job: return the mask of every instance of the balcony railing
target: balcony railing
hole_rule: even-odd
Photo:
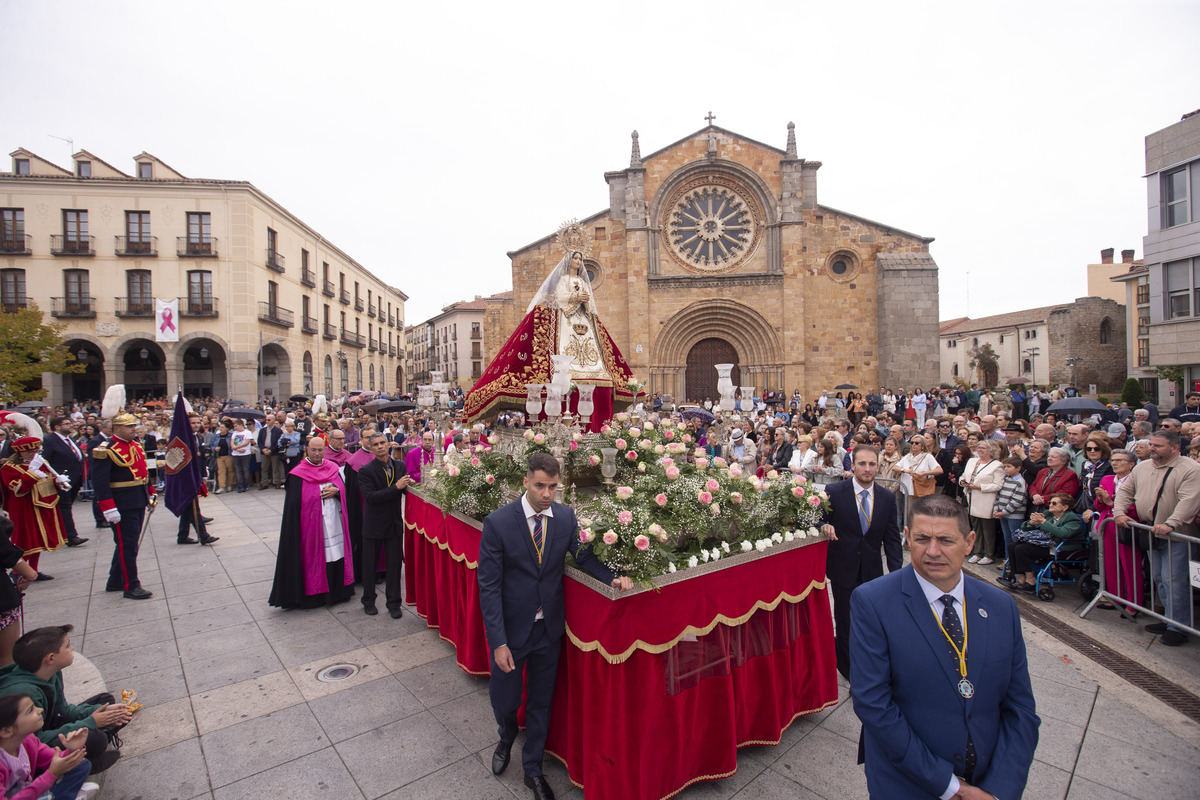
[[[17,296],[3,295],[0,299],[0,311],[8,313],[13,313],[17,311],[27,309],[30,305],[27,297],[23,295]]]
[[[451,334],[450,339],[452,341],[457,341],[457,333],[456,331]]]
[[[94,236],[83,236],[51,235],[51,255],[84,256],[95,256]]]
[[[340,341],[344,344],[359,348],[365,347],[365,335],[355,333],[342,328],[340,334]]]
[[[261,321],[287,328],[294,327],[294,314],[292,311],[266,301],[260,301],[258,317]]]
[[[368,348],[369,352],[378,352],[378,346],[376,340],[372,338],[368,343]]]
[[[367,313],[369,317],[374,318],[376,317],[376,307],[373,305],[368,305],[367,309]]]
[[[96,316],[96,309],[95,298],[89,297],[77,297],[71,298],[51,297],[51,315],[55,317],[78,318],[90,318]]]
[[[356,297],[354,301],[354,306],[357,311],[363,311],[365,308],[364,304],[361,298]]]
[[[29,255],[32,253],[31,246],[32,237],[29,235],[12,235],[0,240],[0,254],[9,255]]]
[[[308,317],[304,317],[302,320],[302,331],[307,334],[314,334],[318,333],[318,322],[316,318]]]
[[[219,316],[218,298],[203,296],[198,296],[194,298],[181,298],[179,308],[181,317],[203,317],[214,318]]]
[[[388,318],[388,323],[390,326],[395,327],[396,323],[395,324],[395,319],[391,313],[389,311]]]
[[[266,266],[271,269],[277,272],[282,273],[286,271],[285,262],[285,257],[275,249],[268,249],[266,255]]]
[[[211,258],[218,257],[218,238],[210,236],[197,235],[177,237],[177,256],[182,257]]]
[[[309,268],[305,267],[302,272],[301,280],[302,284],[311,288],[316,288],[316,279],[315,272]]]
[[[346,305],[350,305],[351,301],[349,291],[345,289],[340,289],[340,302]]]
[[[334,340],[337,338],[337,328],[335,325],[328,323],[324,323],[323,332],[323,336],[325,339]]]
[[[115,255],[120,256],[151,257],[157,257],[157,236],[130,237],[124,236],[115,236]]]
[[[391,356],[397,356],[397,348],[395,344],[389,346],[389,352]]]
[[[117,317],[125,318],[132,317],[153,317],[155,312],[155,305],[153,299],[146,300],[124,297],[115,297],[115,313]]]
[[[482,336],[481,331],[477,330],[472,330],[470,337],[471,340],[481,340]]]
[[[323,294],[331,298],[336,296],[336,289],[334,283],[327,279],[323,281]]]

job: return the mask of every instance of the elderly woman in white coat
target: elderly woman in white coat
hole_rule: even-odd
[[[974,550],[968,561],[972,563],[993,564],[991,557],[995,543],[995,522],[992,516],[993,506],[1002,486],[1005,475],[1000,457],[999,443],[995,440],[983,440],[976,447],[976,456],[967,461],[959,484],[969,497],[969,514],[971,526],[976,535]]]

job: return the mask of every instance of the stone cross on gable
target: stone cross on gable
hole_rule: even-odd
[[[705,118],[709,125],[711,126],[714,119],[716,118],[710,110]]]

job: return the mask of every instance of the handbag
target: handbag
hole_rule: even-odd
[[[913,488],[914,497],[925,497],[933,494],[936,488],[936,478],[932,477],[920,477],[912,476]]]
[[[1117,526],[1117,539],[1120,544],[1134,547],[1140,551],[1148,551],[1152,549],[1155,537],[1149,531],[1137,530],[1127,527]],[[1169,467],[1166,472],[1159,488],[1148,524],[1153,525],[1165,486],[1173,467]],[[1131,508],[1127,516],[1134,516],[1137,510]]]

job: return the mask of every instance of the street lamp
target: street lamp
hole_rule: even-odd
[[[262,332],[260,329],[259,334],[259,344],[257,354],[258,369],[256,394],[261,401],[262,395],[262,382],[263,362],[262,355],[264,347],[272,344],[283,343],[286,339],[277,337],[265,342],[262,337]]]
[[[1066,365],[1072,368],[1071,383],[1078,393],[1079,388],[1076,380],[1077,372],[1077,365],[1084,360],[1082,357],[1074,356],[1070,356],[1065,359]]]
[[[1036,357],[1040,352],[1040,347],[1032,346],[1023,351],[1025,355],[1029,356],[1030,360],[1030,370],[1032,382],[1036,385]]]

